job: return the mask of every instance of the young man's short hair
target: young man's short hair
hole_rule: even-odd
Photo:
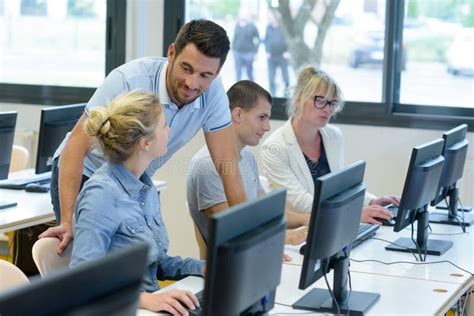
[[[248,80],[241,80],[233,85],[228,91],[227,94],[229,101],[229,105],[231,110],[237,107],[239,107],[247,111],[253,108],[257,103],[259,97],[263,98],[272,104],[272,98],[269,92],[256,83],[252,81]]]

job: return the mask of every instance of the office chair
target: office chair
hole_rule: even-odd
[[[33,246],[32,251],[32,256],[35,263],[40,273],[43,277],[49,273],[57,269],[62,268],[68,268],[71,257],[72,251],[72,244],[70,244],[62,254],[58,255],[56,250],[60,240],[56,238],[43,238],[37,240]]]
[[[17,267],[11,263],[7,261],[0,259],[0,295],[8,289],[29,283],[27,276]]]
[[[23,170],[27,168],[27,164],[29,156],[29,152],[25,147],[17,145],[13,145],[10,165],[9,172],[13,172]]]

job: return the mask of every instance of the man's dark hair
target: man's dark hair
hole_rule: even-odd
[[[203,19],[196,20],[193,20],[185,24],[180,30],[174,42],[176,51],[176,56],[178,56],[185,47],[190,43],[194,44],[201,53],[209,57],[220,59],[220,68],[223,65],[230,49],[230,42],[226,32],[221,26],[211,21]]]
[[[231,111],[238,106],[246,111],[248,111],[253,108],[257,103],[259,97],[263,98],[272,104],[272,98],[269,92],[256,83],[252,81],[248,80],[241,80],[233,85],[227,92],[227,94]]]

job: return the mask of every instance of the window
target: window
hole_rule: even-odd
[[[413,0],[408,1],[404,20],[403,37],[408,49],[409,63],[406,71],[401,76],[400,103],[440,106],[463,107],[474,108],[474,96],[473,92],[474,82],[474,1],[427,1]]]
[[[45,16],[47,13],[47,1],[45,0],[21,0],[21,15],[26,16]]]
[[[339,114],[335,122],[342,123],[441,129],[451,128],[457,124],[466,123],[474,130],[473,59],[472,32],[474,25],[474,4],[472,0],[440,1],[407,0],[391,1],[382,0],[284,1],[269,0],[253,1],[183,0],[170,3],[165,1],[166,18],[165,23],[165,48],[173,40],[180,26],[185,22],[195,18],[206,18],[214,21],[226,29],[231,40],[232,50],[221,72],[225,88],[229,87],[237,80],[251,77],[270,91],[275,98],[272,118],[285,119],[284,105],[289,94],[287,87],[295,84],[296,71],[302,64],[317,63],[338,81],[345,95],[346,103],[344,111]],[[283,55],[288,61],[288,81],[278,65],[274,73],[270,68],[269,52],[265,45],[267,27],[276,15],[288,49]],[[256,28],[258,35],[244,41],[249,47],[238,52],[237,25],[245,26],[245,20]],[[248,72],[245,57],[253,63],[253,72]],[[247,35],[254,33],[247,25]]]
[[[283,97],[289,94],[288,88],[294,85],[298,69],[309,62],[318,64],[329,73],[337,78],[347,98],[351,100],[380,102],[382,87],[382,69],[384,53],[385,1],[360,1],[342,0],[339,4],[335,2],[320,2],[307,9],[302,2],[291,1],[288,13],[277,4],[271,6],[267,0],[253,1],[227,1],[187,0],[185,4],[185,22],[197,18],[211,19],[226,29],[231,40],[232,50],[221,73],[225,86],[229,87],[236,81],[242,79],[252,79],[266,88],[276,97]],[[298,25],[302,27],[288,36],[289,29]],[[362,79],[367,83],[362,87],[353,83]],[[311,12],[307,15],[302,14],[307,10]]]
[[[21,0],[20,6],[9,0],[0,21],[0,101],[5,102],[35,103],[52,105],[87,101],[104,78],[107,72],[124,62],[125,40],[125,0]]]
[[[94,0],[68,0],[68,3],[67,12],[69,16],[79,17],[90,18],[95,18],[97,15],[96,4]]]

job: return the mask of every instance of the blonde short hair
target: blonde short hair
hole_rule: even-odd
[[[135,151],[135,146],[142,137],[152,137],[159,120],[160,115],[162,115],[162,107],[157,97],[152,93],[141,91],[132,91],[119,96],[112,101],[105,107],[96,107],[91,110],[85,124],[86,133],[92,137],[96,137],[103,150],[105,155],[113,162],[122,162],[129,158]]]
[[[333,78],[323,71],[319,70],[313,65],[303,67],[299,73],[297,83],[294,89],[293,96],[289,101],[287,108],[288,117],[292,117],[300,110],[299,108],[309,99],[314,97],[315,92],[319,90],[326,91],[325,97],[335,96],[337,100],[342,104],[338,112],[342,110],[344,101],[342,92],[339,86]],[[295,103],[299,100],[300,107]]]

